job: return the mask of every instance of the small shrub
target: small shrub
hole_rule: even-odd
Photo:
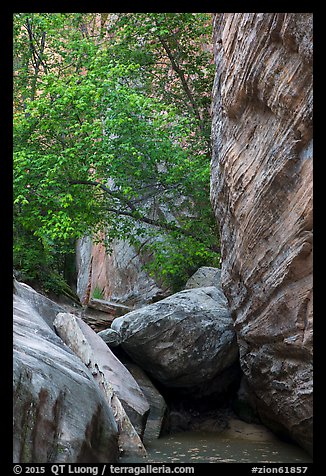
[[[103,299],[103,292],[97,285],[93,291],[92,297],[95,299]]]

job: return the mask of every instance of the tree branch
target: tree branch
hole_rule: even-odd
[[[200,239],[187,230],[183,229],[178,226],[168,222],[163,222],[149,218],[139,214],[139,212],[133,211],[135,212],[130,211],[120,210],[112,208],[107,208],[107,211],[114,213],[118,215],[126,216],[138,221],[154,226],[167,231],[172,231],[177,232],[183,235],[194,238],[198,241],[202,241]]]
[[[31,59],[32,65],[34,69],[34,76],[32,81],[31,92],[31,100],[35,100],[36,90],[36,85],[40,67],[41,63],[46,74],[47,72],[47,66],[43,60],[43,56],[45,45],[46,32],[42,32],[40,51],[38,52],[35,46],[35,42],[37,44],[33,31],[32,25],[30,23],[28,17],[26,20],[26,28],[28,33],[29,41],[29,46],[31,53]]]
[[[78,185],[96,186],[100,188],[105,192],[117,199],[122,203],[129,207],[130,211],[117,209],[112,207],[106,208],[105,207],[106,211],[113,213],[117,215],[125,216],[137,221],[148,224],[167,231],[180,233],[180,234],[185,236],[190,237],[201,243],[205,244],[207,246],[207,244],[197,236],[188,230],[186,230],[170,222],[164,222],[152,219],[142,215],[136,208],[133,203],[127,200],[119,194],[116,193],[106,186],[105,185],[95,181],[81,180],[68,180],[69,184],[74,185],[80,184]],[[211,250],[216,251],[213,247],[208,247],[207,248]]]
[[[77,184],[81,185],[96,186],[102,189],[102,190],[115,198],[120,199],[118,200],[122,201],[122,198],[120,194],[117,194],[112,190],[108,187],[101,183],[96,181],[82,180],[68,180],[69,184],[72,185],[77,185]]]
[[[202,131],[203,128],[203,119],[201,115],[198,107],[191,91],[189,87],[183,71],[177,63],[170,48],[168,44],[162,36],[158,35],[159,40],[167,54],[170,60],[173,69],[176,73],[181,81],[184,90],[186,94],[199,121],[199,126]]]

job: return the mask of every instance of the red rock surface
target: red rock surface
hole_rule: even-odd
[[[102,299],[116,302],[130,306],[137,306],[148,303],[165,292],[155,280],[150,277],[143,268],[146,261],[146,257],[138,254],[134,247],[130,246],[127,242],[115,240],[112,244],[112,254],[107,254],[103,244],[93,244],[89,237],[85,237],[77,243],[77,269],[78,273],[77,286],[77,292],[83,304],[87,304],[92,297],[95,289],[100,290]]]

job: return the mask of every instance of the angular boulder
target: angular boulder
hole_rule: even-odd
[[[114,320],[110,329],[116,332],[123,348],[132,359],[157,380],[170,387],[192,387],[206,382],[222,372],[236,361],[238,357],[238,349],[232,320],[228,310],[225,295],[215,287],[207,287],[181,291],[160,301],[129,313]]]
[[[222,291],[221,282],[221,269],[212,267],[200,267],[188,280],[185,286],[185,289],[191,289],[201,287],[214,286]]]
[[[117,462],[118,446],[117,440],[118,431],[113,414],[89,371],[82,363],[64,344],[30,303],[18,296],[14,296],[13,321],[14,326],[13,361],[14,404],[13,409],[14,422],[13,435],[13,463],[84,463]]]
[[[220,229],[222,264],[222,286],[230,306],[240,346],[240,363],[251,391],[255,394],[259,416],[274,429],[289,435],[310,452],[312,445],[312,397],[313,391],[312,368],[312,90],[312,13],[226,13],[214,15],[216,76],[213,89],[212,126],[213,156],[211,166],[211,199]]]
[[[120,333],[110,327],[99,332],[98,331],[98,336],[101,337],[104,342],[110,347],[116,347],[120,345],[122,341]]]
[[[111,315],[112,317],[113,318],[121,316],[133,310],[131,309],[133,308],[119,304],[101,299],[90,298],[89,303],[88,301],[87,307],[101,311]]]
[[[163,422],[167,409],[166,403],[163,397],[145,372],[136,364],[128,358],[124,356],[122,357],[119,356],[119,360],[123,363],[133,376],[143,392],[150,406],[150,409],[147,420],[144,435],[144,441],[150,442],[155,439],[159,438],[161,433]]]

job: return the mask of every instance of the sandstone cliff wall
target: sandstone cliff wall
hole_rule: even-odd
[[[241,365],[256,398],[257,408],[262,419],[273,428],[285,431],[309,451],[312,447],[312,13],[225,13],[214,16],[216,76],[213,91],[213,154],[211,168],[211,199],[220,228],[222,251],[222,286],[227,297],[235,324],[240,350]]]
[[[112,253],[108,255],[103,244],[94,244],[89,236],[87,236],[78,241],[76,251],[76,265],[78,274],[77,279],[77,293],[82,302],[86,305],[92,296],[95,289],[101,290],[103,299],[138,307],[148,303],[164,294],[165,290],[152,278],[148,274],[143,268],[147,258],[139,254],[133,246],[129,245],[126,241],[116,240],[112,243]]]

